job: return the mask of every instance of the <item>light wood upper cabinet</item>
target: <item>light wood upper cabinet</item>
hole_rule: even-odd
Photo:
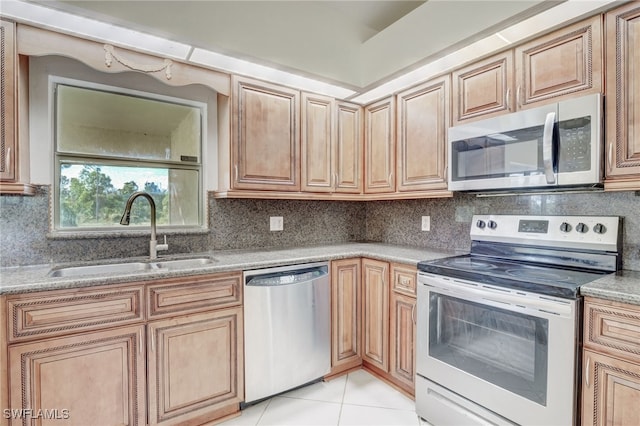
[[[513,51],[506,51],[483,60],[454,71],[452,75],[453,86],[452,91],[453,125],[459,124],[464,121],[479,118],[486,118],[513,111]]]
[[[363,360],[373,366],[378,368],[383,372],[389,372],[389,263],[365,258],[362,262],[362,299],[363,333]]]
[[[232,185],[234,189],[292,191],[300,191],[300,120],[299,109],[300,95],[298,91],[280,86],[235,76],[232,80],[232,129],[231,133],[232,147]]]
[[[335,191],[342,193],[351,193],[358,194],[362,192],[363,188],[363,171],[362,148],[363,144],[362,131],[362,107],[358,105],[339,101],[336,104],[336,130],[335,165],[336,180]]]
[[[190,422],[200,424],[213,418],[218,418],[237,410],[233,406],[229,412],[229,402],[237,404],[243,400],[243,383],[242,308],[238,307],[151,322],[149,326],[148,343],[149,353],[148,364],[149,414],[148,425],[180,425]]]
[[[337,102],[332,98],[324,96],[302,93],[301,156],[302,191],[331,193],[335,192],[348,193],[362,193],[362,166],[361,153],[362,149],[361,112],[362,106],[341,102]]]
[[[29,183],[28,132],[28,58],[24,56],[19,56],[17,46],[17,24],[0,19],[0,109],[2,117],[0,124],[0,194],[35,195],[35,187]]]
[[[15,24],[11,22],[0,20],[0,64],[1,68],[0,83],[0,108],[2,111],[2,119],[0,123],[0,180],[7,181],[13,181],[16,177],[15,173],[16,167],[15,163],[17,143],[17,128],[16,124],[17,114],[17,59],[15,30]]]
[[[602,52],[602,16],[596,15],[590,19],[571,25],[522,45],[515,48],[516,85],[516,98],[517,108],[521,109],[545,101],[555,101],[564,98],[602,92],[603,67]]]
[[[395,97],[390,97],[367,106],[364,110],[365,132],[365,174],[364,193],[376,193],[395,192]]]
[[[331,322],[332,336],[331,375],[359,366],[362,362],[361,353],[361,262],[360,258],[331,261],[331,291],[332,315]]]
[[[606,148],[606,171],[605,190],[640,190],[640,3],[633,2],[608,12],[605,16],[606,60],[607,73],[606,77],[605,116]]]
[[[590,298],[586,298],[584,308],[584,338],[582,389],[582,424],[610,426],[640,424],[640,361],[640,310],[639,306]]]
[[[335,177],[333,164],[334,152],[334,126],[333,111],[335,102],[333,98],[317,95],[302,93],[301,136],[301,152],[302,190],[312,192],[333,192]]]
[[[596,16],[555,31],[509,50],[464,67],[453,72],[453,124],[495,116],[568,98],[603,92],[602,26],[600,14]]]
[[[84,426],[99,423],[107,425],[146,425],[145,349],[143,324],[100,331],[9,346],[10,398],[11,409],[35,410],[33,411],[58,409],[57,416],[69,418],[57,421],[71,426]],[[23,420],[17,418],[10,424],[21,425]]]
[[[450,125],[449,103],[450,89],[450,77],[447,75],[403,92],[397,95],[398,120],[397,125],[397,191],[409,191],[443,189],[447,189],[446,162],[447,130]]]

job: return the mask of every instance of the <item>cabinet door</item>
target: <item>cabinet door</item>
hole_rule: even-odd
[[[605,107],[606,115],[605,122],[606,142],[606,189],[640,189],[640,6],[638,2],[633,2],[605,14],[607,80],[606,85]]]
[[[362,361],[361,356],[361,296],[361,262],[359,258],[331,261],[332,321],[332,375],[360,365]]]
[[[513,111],[513,54],[511,50],[491,57],[453,72],[453,100],[452,104],[453,110],[453,124],[455,125],[472,119],[485,118]]]
[[[389,361],[388,357],[389,349],[389,263],[370,259],[362,259],[363,276],[362,305],[363,319],[363,360],[385,372],[389,372]]]
[[[602,19],[599,14],[588,20],[574,24],[524,44],[515,49],[516,66],[517,108],[524,108],[542,101],[555,101],[564,98],[602,92]]]
[[[390,366],[390,374],[394,382],[413,395],[415,391],[415,346],[416,328],[415,315],[416,299],[391,291],[390,310],[390,354],[389,358]]]
[[[233,87],[232,141],[233,185],[234,189],[244,189],[290,191],[299,191],[300,187],[299,120],[299,92],[291,89],[267,83],[234,77],[232,81]]]
[[[156,321],[149,324],[148,349],[149,424],[183,424],[190,421],[197,425],[238,410],[238,404],[243,398],[243,383],[242,308],[232,308],[207,313]]]
[[[582,388],[582,425],[614,426],[621,425],[636,425],[640,424],[640,378],[640,364],[628,362],[596,353],[589,350],[584,350],[583,363],[584,370]]]
[[[66,337],[43,340],[30,343],[9,346],[10,392],[11,408],[36,413],[48,411],[48,416],[55,416],[64,420],[43,420],[32,424],[57,424],[85,426],[90,425],[146,425],[146,411],[144,326],[138,325]],[[12,424],[24,424],[20,419],[15,419]]]
[[[302,98],[301,170],[302,174],[302,190],[310,192],[333,192],[335,176],[333,165],[333,149],[334,129],[333,118],[334,100],[328,97],[303,93]]]
[[[335,191],[343,193],[361,193],[363,188],[363,179],[362,170],[363,166],[362,153],[362,107],[358,105],[341,102],[336,103],[337,125],[335,155],[335,168],[336,180]]]
[[[16,89],[16,55],[15,24],[11,22],[0,20],[0,65],[1,69],[0,80],[0,109],[2,112],[2,119],[0,123],[0,180],[7,181],[12,181],[16,179],[15,168],[15,163],[17,142],[16,125],[17,114],[16,113],[17,106]]]
[[[440,78],[398,94],[397,153],[397,191],[431,190],[447,188],[446,163],[447,130],[450,125],[449,110],[449,75]]]
[[[395,110],[394,97],[386,99],[365,107],[365,193],[378,193],[395,192],[394,174],[395,162],[395,131],[394,120]]]

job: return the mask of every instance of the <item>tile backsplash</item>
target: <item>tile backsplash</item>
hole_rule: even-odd
[[[209,229],[199,233],[169,233],[170,253],[203,252],[208,250],[302,246],[360,241],[371,241],[404,245],[468,251],[470,246],[469,231],[472,214],[612,215],[624,217],[623,264],[626,269],[640,270],[640,197],[633,192],[587,193],[478,197],[467,194],[455,194],[454,198],[365,202],[278,200],[208,199]],[[0,267],[136,256],[145,256],[148,252],[148,235],[115,233],[108,237],[87,236],[71,238],[52,237],[49,233],[49,186],[41,186],[34,197],[0,196]],[[269,231],[270,216],[283,216],[284,225],[283,231]],[[431,231],[421,231],[421,216],[430,216]]]

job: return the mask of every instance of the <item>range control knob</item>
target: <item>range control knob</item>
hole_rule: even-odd
[[[576,231],[580,233],[584,233],[588,232],[589,229],[587,225],[581,222],[576,226]]]
[[[487,226],[491,229],[496,229],[498,225],[495,221],[491,220],[489,220]]]
[[[606,233],[607,229],[606,228],[603,224],[599,223],[598,223],[594,226],[593,231],[598,234],[602,234]]]
[[[479,220],[476,222],[476,226],[481,229],[484,229],[486,225],[485,221],[481,220]]]
[[[572,230],[572,226],[568,223],[567,222],[563,222],[560,226],[560,230],[563,232],[567,233],[571,231]]]

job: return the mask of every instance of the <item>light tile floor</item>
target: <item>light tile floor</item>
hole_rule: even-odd
[[[223,426],[241,425],[245,426],[254,425],[356,425],[412,426],[427,425],[415,414],[415,402],[364,370],[359,370],[327,382],[320,382],[276,396],[252,406],[246,407],[240,416],[222,423]]]

